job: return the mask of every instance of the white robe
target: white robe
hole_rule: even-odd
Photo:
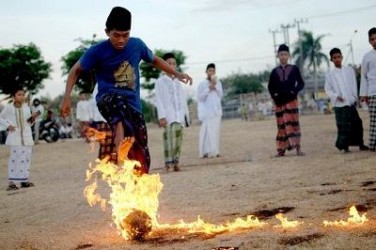
[[[90,111],[90,115],[89,120],[91,120],[97,122],[106,122],[105,118],[103,117],[99,111],[98,106],[97,108],[97,103],[95,98],[98,92],[98,85],[96,84],[92,94],[92,98],[89,101]]]
[[[326,76],[325,85],[325,92],[329,97],[331,101],[333,107],[339,107],[350,106],[354,104],[358,99],[357,94],[357,84],[354,71],[351,67],[343,66],[340,68],[335,68],[330,71]],[[345,100],[344,101],[340,101],[336,98],[341,97]]]
[[[158,115],[158,119],[165,118],[169,125],[174,122],[179,123],[183,125],[185,124],[185,118],[186,116],[189,122],[189,114],[186,95],[183,88],[182,83],[176,79],[173,79],[166,75],[162,75],[156,82],[155,87],[155,96],[156,104]]]
[[[28,105],[24,104],[19,108],[17,108],[11,103],[6,106],[0,114],[0,129],[7,129],[11,125],[15,127],[15,131],[9,131],[7,137],[6,141],[6,145],[10,146],[10,155],[8,165],[8,176],[9,181],[18,182],[27,182],[29,177],[29,173],[31,161],[32,146],[34,143],[32,136],[32,133],[30,125],[27,121],[31,116],[31,111]]]
[[[90,120],[91,108],[90,102],[87,100],[81,100],[77,102],[77,106],[76,117],[78,121],[87,122],[91,121]]]
[[[361,77],[360,92],[359,96],[376,96],[376,50],[374,48],[363,57],[361,69]]]
[[[32,137],[32,132],[30,124],[26,121],[31,117],[31,112],[29,106],[25,102],[19,110],[12,103],[7,105],[0,114],[0,130],[5,130],[11,125],[15,127],[15,131],[9,132],[8,133],[6,141],[6,145],[11,146],[31,146],[35,144]]]
[[[204,80],[199,84],[198,91],[198,119],[202,122],[200,130],[199,143],[199,154],[202,158],[205,154],[209,157],[214,157],[220,154],[220,131],[222,112],[221,99],[223,96],[223,91],[221,82],[217,81],[215,90],[209,90],[209,80]]]

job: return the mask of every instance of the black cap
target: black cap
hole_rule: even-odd
[[[282,51],[290,52],[289,51],[289,47],[287,45],[283,44],[281,44],[278,49],[278,53]]]
[[[173,53],[169,52],[170,53],[166,53],[163,55],[163,59],[166,60],[167,60],[171,58],[176,59],[175,55]]]
[[[114,29],[122,31],[127,31],[131,29],[131,12],[128,10],[122,7],[114,7],[111,11],[106,21],[106,29],[110,31]]]

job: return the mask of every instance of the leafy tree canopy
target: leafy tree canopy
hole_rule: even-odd
[[[157,69],[152,65],[148,63],[144,62],[143,61],[140,65],[140,70],[141,78],[142,76],[145,80],[141,86],[145,89],[150,91],[154,89],[155,84],[155,80],[160,76],[161,72],[159,69]],[[177,66],[177,70],[179,71],[183,71],[182,69],[182,65],[184,65],[186,57],[182,51],[178,50],[167,51],[165,50],[160,49],[156,49],[154,53],[156,55],[162,58],[164,54],[168,52],[174,53],[174,54],[176,58]]]
[[[23,86],[27,92],[28,92],[32,95],[36,94],[41,89],[45,86],[41,83],[50,76],[51,68],[51,63],[44,61],[39,48],[34,43],[30,43],[26,45],[15,45],[9,49],[0,49],[0,93],[7,95],[11,94],[14,86],[19,85]]]
[[[78,47],[71,51],[61,58],[63,65],[62,67],[63,75],[68,75],[70,70],[73,66],[80,58],[89,47],[101,41],[100,39],[96,39],[96,35],[94,34],[91,40],[76,39],[81,43]],[[93,91],[95,83],[94,72],[82,72],[79,77],[74,87],[77,92],[83,92],[90,93]]]
[[[233,97],[231,96],[247,93],[261,93],[264,89],[262,83],[267,82],[269,78],[270,72],[268,71],[264,71],[256,74],[252,73],[248,74],[233,74],[221,79],[222,84],[227,97]]]

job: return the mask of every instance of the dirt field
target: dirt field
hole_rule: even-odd
[[[154,125],[149,125],[149,141],[152,157],[152,174],[160,173],[164,187],[160,196],[159,222],[173,223],[181,219],[192,222],[198,216],[212,223],[221,223],[254,214],[269,224],[261,228],[209,236],[205,235],[188,235],[183,238],[177,234],[165,235],[142,243],[125,241],[111,224],[111,212],[102,212],[99,207],[89,207],[82,193],[85,184],[85,171],[89,162],[97,155],[90,152],[89,145],[80,140],[62,141],[52,144],[42,143],[34,147],[31,171],[31,179],[37,187],[13,192],[6,192],[8,147],[0,146],[0,249],[7,249],[217,249],[231,246],[245,249],[376,249],[376,152],[359,152],[358,148],[351,148],[351,153],[343,154],[334,147],[336,130],[333,115],[311,115],[301,117],[302,139],[302,150],[307,154],[302,157],[295,156],[295,152],[289,152],[285,158],[274,158],[276,127],[274,117],[259,121],[245,122],[238,120],[223,120],[221,148],[223,157],[213,159],[198,159],[198,143],[199,125],[194,125],[184,130],[183,149],[181,160],[182,172],[163,174],[161,168],[163,164],[161,138],[162,131]],[[348,208],[356,204],[361,214],[367,212],[368,221],[365,225],[345,228],[324,228],[322,220],[348,219]],[[281,224],[273,215],[279,210],[284,211],[289,220],[297,220],[304,223],[295,229],[281,229],[273,226]],[[365,140],[368,141],[368,115],[363,112]]]

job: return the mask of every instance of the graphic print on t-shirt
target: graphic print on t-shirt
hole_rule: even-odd
[[[116,87],[125,88],[123,87],[129,88],[135,90],[135,75],[134,68],[130,65],[128,61],[124,61],[118,68],[114,73],[115,83],[116,81]]]

